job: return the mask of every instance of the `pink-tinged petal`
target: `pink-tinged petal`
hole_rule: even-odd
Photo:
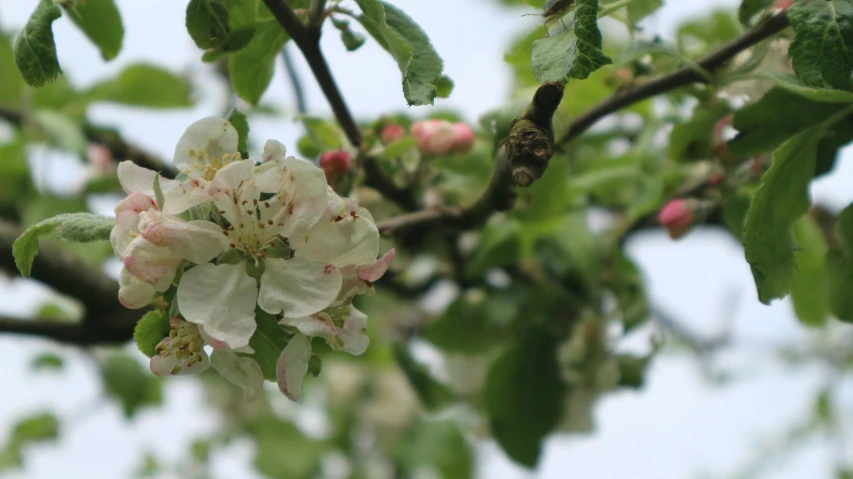
[[[177,217],[160,213],[155,211],[141,213],[139,226],[141,231],[141,236],[156,245],[168,248],[177,258],[186,259],[197,264],[206,263],[223,252],[228,248],[229,241],[223,230],[212,222],[199,220],[186,222]]]
[[[199,325],[198,328],[199,333],[205,342],[215,349],[226,350],[230,350],[227,344],[223,341],[218,340],[214,338],[207,334],[202,325]]]
[[[225,342],[229,348],[234,349],[246,346],[256,329],[254,313],[258,292],[255,280],[245,273],[245,261],[235,265],[227,264],[214,265],[207,263],[196,266],[184,273],[178,287],[177,295],[180,312],[187,321],[203,326],[205,333],[214,339]]]
[[[207,159],[220,159],[226,154],[232,154],[238,150],[238,134],[232,125],[225,119],[211,116],[197,121],[190,125],[178,141],[173,158],[174,165],[192,177],[200,177],[197,166],[201,164],[208,164],[202,160],[202,151],[207,151]]]
[[[254,400],[262,389],[264,380],[262,371],[256,361],[247,357],[239,357],[233,351],[223,350],[215,350],[210,358],[211,366],[216,370],[228,381],[242,389],[244,401],[250,402]]]
[[[117,224],[110,232],[110,240],[114,253],[121,258],[125,255],[127,247],[132,240],[133,232]]]
[[[117,204],[115,208],[116,224],[132,231],[138,231],[137,227],[139,222],[139,216],[141,212],[146,212],[150,209],[157,209],[154,199],[142,193],[131,193]]]
[[[123,261],[125,267],[132,275],[141,280],[152,285],[158,291],[164,292],[170,287],[180,261],[169,249],[155,245],[142,237],[136,237],[127,247]]]
[[[263,163],[274,162],[284,160],[286,156],[286,147],[279,141],[270,139],[266,142],[263,149],[262,160]]]
[[[342,350],[356,356],[364,353],[369,345],[369,338],[365,333],[367,321],[367,316],[363,313],[354,307],[350,306],[349,316],[345,319],[339,334],[339,338],[343,344]]]
[[[253,171],[254,163],[250,160],[243,160],[228,165],[218,171],[208,187],[208,194],[213,200],[216,206],[230,223],[235,226],[257,220],[255,213],[256,203],[260,195],[260,191],[255,184]]]
[[[156,290],[152,285],[142,281],[135,277],[124,268],[120,271],[119,278],[119,287],[118,298],[120,303],[125,307],[129,309],[138,309],[149,305],[156,294]]]
[[[338,328],[334,324],[328,314],[321,312],[306,316],[295,318],[284,318],[279,321],[279,324],[296,328],[302,334],[309,337],[314,337],[331,338],[337,336],[339,332]]]
[[[325,263],[340,267],[352,264],[365,265],[374,262],[378,253],[380,237],[376,226],[371,220],[352,213],[345,216],[339,216],[324,224],[315,225],[308,234],[309,239],[304,245],[296,248],[295,255],[317,262]]]
[[[301,388],[303,377],[307,374],[309,361],[311,356],[311,344],[310,339],[300,334],[296,334],[290,340],[277,361],[276,368],[277,383],[281,392],[285,394],[288,398],[294,401],[299,401],[301,397]]]
[[[164,203],[163,208],[164,212],[171,214],[179,214],[187,210],[192,207],[206,203],[212,200],[207,191],[209,183],[202,178],[190,178],[173,186],[172,188],[164,191]]]
[[[119,163],[117,170],[117,175],[120,183],[125,192],[129,193],[142,193],[154,199],[153,182],[157,172],[139,166],[128,160]],[[176,182],[160,176],[160,187],[164,192],[175,186]]]
[[[289,260],[277,259],[265,259],[265,270],[261,277],[258,304],[263,310],[271,314],[282,314],[287,317],[298,317],[311,315],[324,309],[336,298],[341,286],[341,272],[333,266],[316,263],[299,258],[293,258]]]
[[[277,194],[268,200],[269,206],[261,209],[261,220],[266,221],[272,221],[276,228],[269,228],[270,235],[279,234],[286,237],[304,235],[321,217],[326,208],[327,190],[326,180],[322,171],[311,163],[290,157],[282,162],[283,169],[273,170],[276,176],[274,180],[265,180],[267,189]]]
[[[376,261],[374,263],[358,268],[358,275],[360,279],[370,282],[374,282],[380,279],[388,269],[396,256],[396,250],[392,248]]]

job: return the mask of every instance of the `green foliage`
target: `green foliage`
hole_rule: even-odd
[[[451,398],[451,394],[445,386],[432,377],[427,368],[414,360],[409,353],[405,345],[397,343],[393,348],[395,360],[402,371],[424,407],[431,410],[440,408],[446,405]]]
[[[775,3],[777,0],[743,0],[738,10],[738,19],[744,26],[748,26],[751,24],[751,20],[758,14]]]
[[[484,389],[485,407],[493,436],[512,459],[530,468],[537,464],[541,451],[541,444],[546,435],[554,429],[561,415],[564,390],[557,365],[554,338],[544,333],[535,333],[512,344],[491,366]]]
[[[35,123],[48,137],[53,144],[67,151],[81,154],[85,151],[86,143],[86,139],[81,126],[71,118],[59,112],[45,109],[41,109],[34,112],[33,117]]]
[[[149,311],[138,321],[134,329],[133,337],[136,344],[140,351],[146,356],[150,358],[156,355],[156,347],[164,338],[168,336],[170,329],[169,315],[158,311]]]
[[[31,86],[37,87],[58,78],[62,72],[58,62],[52,29],[52,23],[61,16],[61,10],[50,0],[41,0],[23,30],[16,39],[14,50],[15,62],[24,80]]]
[[[105,240],[109,239],[110,232],[115,223],[115,219],[97,216],[87,213],[69,213],[56,216],[38,223],[28,228],[13,244],[13,254],[16,265],[21,273],[25,276],[29,276],[34,258],[37,254],[40,237],[53,233],[61,240],[71,242],[87,242]]]
[[[199,48],[206,49],[220,47],[226,43],[230,35],[228,24],[228,9],[224,0],[190,0],[186,10],[186,27],[190,36]]]
[[[849,89],[853,86],[850,76],[853,71],[853,0],[830,0],[826,1],[800,0],[793,3],[788,12],[788,16],[795,33],[795,38],[788,49],[795,73],[807,86]]]
[[[487,352],[499,344],[505,333],[500,326],[498,319],[508,312],[512,315],[513,309],[512,301],[508,306],[505,301],[501,301],[501,294],[493,298],[484,298],[478,301],[472,301],[463,295],[454,300],[444,313],[429,324],[422,333],[423,337],[443,350],[449,352],[471,354]]]
[[[308,137],[314,144],[314,149],[305,153],[317,151],[321,152],[341,149],[347,141],[344,133],[334,122],[318,117],[308,116],[304,116],[299,118],[306,130]],[[311,148],[306,145],[300,144],[299,148]],[[318,155],[306,155],[312,157]]]
[[[109,395],[120,403],[126,418],[131,418],[141,407],[159,405],[162,401],[162,380],[143,369],[135,359],[127,355],[121,354],[114,354],[107,358],[101,366],[101,373],[106,391]]]
[[[823,88],[816,88],[808,86],[799,81],[795,76],[777,74],[766,72],[763,75],[772,80],[776,86],[780,87],[798,95],[817,102],[844,103],[853,103],[853,92]]]
[[[469,479],[474,477],[474,455],[471,447],[466,440],[458,423],[451,420],[417,420],[409,428],[406,435],[397,445],[393,453],[405,470],[413,477],[420,468],[432,467],[441,479]]]
[[[44,353],[36,357],[32,362],[32,368],[39,371],[48,370],[52,370],[57,371],[63,369],[64,363],[61,357],[55,354],[49,353]]]
[[[87,0],[76,2],[65,10],[69,17],[100,50],[103,60],[111,60],[116,57],[121,49],[124,35],[124,30],[120,14],[113,0]]]
[[[258,471],[271,478],[289,478],[298,479],[311,477],[319,466],[322,444],[307,437],[292,424],[283,421],[271,415],[266,417],[261,417],[247,426],[247,431],[255,440],[257,446],[254,464]]]
[[[677,123],[670,134],[670,140],[668,153],[671,159],[676,161],[687,160],[705,159],[714,156],[715,141],[714,134],[715,124],[733,110],[727,101],[714,97],[707,102],[698,104],[694,109],[692,117],[688,121]]]
[[[259,22],[251,40],[245,47],[234,53],[229,57],[228,70],[234,90],[240,98],[252,104],[257,104],[271,81],[274,69],[274,61],[289,38],[287,34],[278,23],[272,20]]]
[[[8,37],[0,33],[0,72],[4,72],[2,81],[0,81],[0,106],[11,107],[17,107],[22,100],[21,95],[25,88],[25,84],[23,79],[17,70],[13,49]]]
[[[835,227],[835,236],[838,242],[838,247],[828,250],[826,261],[826,267],[828,286],[829,305],[834,316],[845,322],[853,322],[853,297],[849,294],[853,286],[853,204],[846,207],[839,215]]]
[[[256,314],[257,329],[250,340],[249,346],[253,348],[254,353],[250,355],[259,365],[266,380],[272,381],[276,381],[276,363],[282,351],[287,344],[289,339],[288,335],[278,323],[274,316],[269,314],[258,308]]]
[[[627,5],[628,20],[632,23],[636,23],[658,10],[663,4],[663,0],[634,0]]]
[[[409,105],[431,105],[438,94],[442,75],[443,62],[433,48],[429,39],[420,27],[409,17],[391,4],[377,0],[355,0],[363,12],[358,18],[366,30],[396,61],[402,74],[403,92]]]
[[[579,0],[574,13],[571,30],[566,30],[560,22],[553,28],[548,37],[533,42],[532,57],[531,61],[534,75],[539,83],[552,82],[567,82],[570,78],[585,79],[593,72],[603,66],[613,62],[602,50],[602,37],[597,25],[598,11],[598,0]]]
[[[249,158],[248,149],[248,142],[249,126],[246,115],[235,108],[227,119],[229,121],[238,133],[238,150],[243,158]]]
[[[87,101],[92,102],[103,101],[150,108],[176,108],[192,106],[193,102],[190,94],[191,86],[188,79],[180,77],[162,68],[148,64],[135,64],[127,67],[115,77],[98,83],[83,94]]]
[[[23,418],[16,423],[4,448],[0,453],[0,471],[21,467],[23,463],[23,450],[34,443],[51,441],[55,441],[59,434],[59,426],[56,417],[49,413],[40,413]]]
[[[806,216],[794,223],[793,231],[794,239],[801,249],[794,251],[796,271],[793,275],[790,290],[795,313],[802,323],[808,326],[818,327],[823,325],[830,312],[829,301],[826,293],[827,289],[826,259],[827,247],[826,241],[820,228],[810,217]]]

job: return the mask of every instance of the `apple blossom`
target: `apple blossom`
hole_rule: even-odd
[[[405,136],[405,131],[404,127],[398,124],[392,123],[386,125],[381,129],[380,134],[381,141],[386,144],[392,143],[401,139]]]

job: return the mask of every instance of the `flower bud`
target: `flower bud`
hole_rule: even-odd
[[[392,143],[401,139],[405,136],[405,129],[401,125],[392,123],[387,125],[382,128],[380,133],[380,137],[383,143],[388,144]]]
[[[790,7],[791,7],[793,0],[778,0],[774,6],[772,7],[775,9],[786,9]]]
[[[432,119],[413,123],[410,131],[416,136],[418,147],[423,155],[429,157],[446,155],[454,147],[455,137],[453,126],[450,122]]]
[[[467,124],[459,122],[452,125],[452,129],[454,137],[453,144],[450,151],[453,153],[462,154],[468,153],[471,149],[475,141],[475,135],[471,128]]]
[[[349,172],[351,167],[351,154],[342,150],[336,150],[324,153],[320,156],[319,165],[325,174],[328,184],[332,184],[332,180],[340,174]]]
[[[658,221],[667,231],[671,238],[675,239],[680,237],[687,233],[693,225],[695,219],[693,209],[688,201],[684,199],[675,199],[668,202],[659,212],[657,217]]]
[[[116,167],[110,150],[101,144],[91,143],[87,146],[86,155],[90,172],[93,177],[101,177],[114,174]]]

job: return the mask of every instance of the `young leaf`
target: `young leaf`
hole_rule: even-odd
[[[35,358],[31,364],[31,368],[38,371],[41,370],[53,370],[57,371],[62,369],[64,363],[62,358],[56,354],[48,353],[43,353]]]
[[[818,327],[823,325],[830,312],[827,290],[826,260],[827,246],[823,233],[820,228],[812,218],[804,216],[794,224],[793,232],[795,241],[802,248],[793,252],[796,268],[791,284],[791,297],[796,315],[804,325]]]
[[[355,0],[363,12],[358,18],[367,31],[396,61],[403,76],[403,93],[409,105],[431,105],[437,95],[439,79],[443,68],[443,62],[434,49],[428,37],[414,21],[400,10],[388,3],[375,0]]]
[[[774,149],[795,134],[822,122],[828,117],[847,107],[850,103],[838,103],[814,101],[783,88],[775,87],[755,103],[750,104],[735,113],[732,126],[739,131],[738,135],[727,144],[728,151],[735,155],[748,156],[759,154]]]
[[[537,81],[541,83],[552,82],[567,82],[570,78],[585,79],[593,72],[604,65],[611,64],[612,60],[602,51],[602,37],[597,25],[598,11],[598,0],[579,0],[570,29],[565,29],[561,21],[554,27],[547,37],[533,42],[532,57],[532,68]]]
[[[145,355],[150,358],[157,354],[155,347],[169,334],[170,326],[168,315],[157,311],[149,311],[138,321],[134,329],[133,338],[139,349]]]
[[[282,351],[288,342],[288,335],[278,323],[274,316],[267,313],[259,309],[256,309],[256,317],[257,329],[250,340],[249,345],[254,349],[254,353],[250,355],[259,365],[263,373],[265,380],[276,381],[276,363]]]
[[[52,0],[40,0],[36,9],[15,42],[14,51],[16,65],[27,84],[34,87],[38,87],[59,77],[62,72],[58,62],[52,29],[52,22],[61,17],[61,11]]]
[[[743,0],[738,11],[738,18],[741,24],[745,26],[751,26],[750,22],[753,17],[765,9],[771,6],[777,0]]]
[[[37,223],[27,229],[13,244],[12,250],[16,265],[23,276],[29,276],[34,258],[37,254],[40,237],[53,233],[60,239],[70,242],[86,242],[108,240],[112,229],[115,224],[115,219],[98,216],[87,213],[70,213],[59,215]]]
[[[434,379],[425,366],[418,363],[413,359],[404,345],[398,343],[393,346],[394,358],[424,407],[429,410],[433,410],[441,407],[447,404],[451,397],[451,393],[445,386]]]
[[[25,86],[23,79],[15,66],[14,54],[10,40],[7,36],[0,34],[0,69],[3,73],[3,80],[0,84],[0,106],[5,106],[14,108],[18,107],[24,97],[22,96]]]
[[[445,313],[428,324],[423,334],[424,338],[444,351],[465,354],[474,354],[488,352],[500,341],[502,333],[489,313],[487,301],[472,303],[462,294],[450,304]]]
[[[267,21],[259,23],[254,35],[246,47],[232,54],[229,59],[229,73],[234,90],[240,98],[252,104],[257,104],[271,81],[274,69],[274,61],[289,38],[285,31],[274,21]]]
[[[627,7],[627,13],[629,22],[636,23],[659,9],[663,4],[663,0],[633,0]]]
[[[763,75],[772,80],[777,86],[785,89],[791,92],[814,101],[819,102],[853,103],[853,92],[826,88],[816,88],[808,86],[799,81],[796,77],[790,75],[786,75],[769,72],[765,72]]]
[[[113,0],[87,0],[76,2],[65,10],[71,19],[96,46],[100,49],[102,58],[108,60],[115,58],[121,49],[124,33],[121,16]]]
[[[229,12],[224,0],[190,0],[186,10],[186,27],[190,36],[198,47],[202,49],[216,48],[228,42],[230,35],[228,23]]]
[[[489,418],[492,434],[510,458],[527,467],[534,467],[540,457],[542,440],[555,427],[561,416],[564,390],[557,363],[554,339],[545,333],[538,333],[512,344],[491,366],[484,388],[485,408]]]
[[[228,120],[238,133],[238,150],[244,159],[249,157],[247,147],[249,128],[246,115],[235,108]]]
[[[788,17],[795,33],[795,40],[790,44],[789,52],[796,75],[808,86],[819,87],[830,86],[836,88],[849,89],[853,84],[850,77],[853,70],[853,0],[801,0],[793,3],[788,12]]]
[[[162,400],[162,380],[145,371],[136,360],[126,354],[117,354],[108,358],[102,366],[101,371],[103,381],[108,394],[120,402],[126,418],[132,417],[140,407],[147,405],[158,405]]]
[[[853,322],[853,296],[849,293],[853,287],[853,204],[846,207],[839,215],[835,228],[835,235],[841,248],[831,250],[827,253],[826,266],[830,309],[835,317],[842,321]]]
[[[304,116],[300,118],[307,131],[308,135],[320,149],[322,151],[336,150],[342,148],[346,141],[346,137],[339,127],[334,123],[319,117]]]
[[[157,66],[146,64],[135,64],[127,67],[116,77],[104,81],[95,85],[84,94],[88,102],[105,101],[150,108],[178,108],[192,106],[191,87],[188,79],[176,75]]]

